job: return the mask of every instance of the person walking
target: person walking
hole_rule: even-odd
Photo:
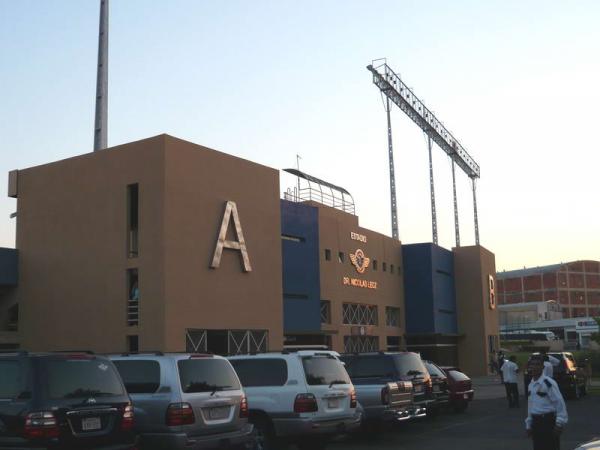
[[[568,421],[568,416],[565,402],[555,381],[543,374],[544,366],[544,358],[537,355],[530,360],[529,369],[532,375],[532,379],[528,387],[528,415],[525,421],[527,435],[532,438],[534,450],[560,450],[560,437],[564,427]]]
[[[516,363],[516,357],[512,354],[507,361],[505,360],[501,369],[503,376],[509,408],[519,408],[519,400],[518,383],[517,374],[519,371],[518,365]]]

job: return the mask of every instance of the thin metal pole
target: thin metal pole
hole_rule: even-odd
[[[389,163],[390,181],[391,207],[392,238],[397,240],[399,239],[398,226],[397,211],[396,194],[395,175],[393,155],[392,133],[390,111],[391,107],[389,98],[386,96],[386,103],[385,107],[387,116],[388,142]]]
[[[94,151],[105,149],[107,146],[107,121],[108,99],[108,43],[109,21],[109,0],[100,0],[100,7],[99,35],[98,48],[97,86],[96,95],[94,137]]]
[[[435,199],[434,180],[433,172],[432,153],[432,141],[430,135],[427,136],[428,140],[429,164],[430,187],[431,205],[432,231],[433,243],[437,246],[438,242],[437,221]]]
[[[480,244],[479,234],[478,217],[477,208],[476,193],[476,189],[475,178],[471,178],[472,182],[473,200],[474,219],[475,237],[476,245]]]
[[[456,187],[455,174],[455,164],[454,157],[452,157],[452,171],[453,193],[454,211],[455,233],[456,247],[460,247],[460,237],[459,224],[458,207]]]
[[[298,174],[297,179],[297,199],[295,200],[299,201],[300,195],[300,177]],[[297,164],[297,168],[298,172],[300,172],[299,165],[299,161],[301,158],[299,154],[296,154]]]

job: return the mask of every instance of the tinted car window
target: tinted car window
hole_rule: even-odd
[[[396,366],[399,372],[401,377],[409,376],[413,376],[426,375],[427,372],[420,357],[416,354],[412,353],[407,353],[403,354],[394,355],[394,359],[396,363]]]
[[[350,376],[356,378],[392,377],[395,374],[396,370],[395,366],[391,357],[381,356],[366,356],[349,359],[346,367]]]
[[[307,384],[312,385],[349,384],[352,383],[351,382],[345,369],[341,362],[335,358],[328,356],[309,356],[302,358]]]
[[[269,386],[282,386],[286,383],[288,376],[287,364],[285,360],[273,358],[255,358],[257,359],[233,360],[230,361],[236,371],[241,382],[244,387]]]
[[[107,361],[95,359],[77,359],[71,360],[65,359],[63,360],[49,360],[45,361],[46,380],[49,397],[55,399],[78,398],[94,396],[111,396],[124,395],[125,393],[118,375],[111,364]]]
[[[147,360],[118,360],[113,362],[117,368],[125,385],[126,389],[130,394],[141,393],[153,393],[157,391],[160,385],[160,365],[157,361]]]
[[[426,368],[430,375],[436,377],[445,378],[446,376],[444,372],[435,365],[429,362],[424,362],[424,364]]]
[[[462,372],[451,370],[450,372],[449,370],[449,375],[453,380],[458,381],[465,381],[470,380],[470,378]]]
[[[23,378],[21,366],[18,361],[12,360],[6,360],[4,361],[0,361],[0,399],[12,399],[18,397],[22,390],[22,378]]]
[[[236,390],[241,388],[235,372],[227,360],[212,358],[203,358],[201,359],[190,359],[178,361],[179,374],[182,390],[186,393],[209,392],[225,390]]]

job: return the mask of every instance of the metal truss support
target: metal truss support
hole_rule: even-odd
[[[436,246],[438,243],[437,220],[435,199],[434,180],[433,170],[432,153],[432,140],[430,136],[427,136],[428,145],[429,161],[430,192],[431,202],[431,208],[432,230],[432,236],[433,242]]]
[[[107,146],[107,129],[108,91],[108,43],[109,21],[109,0],[101,0],[100,5],[99,35],[98,48],[97,86],[96,93],[95,118],[94,133],[94,151],[105,149]]]
[[[475,178],[471,178],[472,183],[473,199],[474,222],[475,235],[475,239],[476,245],[480,244],[479,234],[478,217],[477,207],[476,194],[476,185]]]
[[[460,247],[460,237],[459,224],[458,207],[456,187],[455,174],[455,164],[453,156],[451,160],[452,162],[452,172],[453,192],[454,214],[455,229],[455,233],[456,247]]]
[[[391,108],[390,99],[386,96],[385,110],[386,108],[387,122],[388,145],[389,161],[390,184],[391,206],[391,213],[392,235],[393,239],[399,240],[397,209],[396,194],[395,175],[393,155],[393,148],[392,133],[390,111]]]

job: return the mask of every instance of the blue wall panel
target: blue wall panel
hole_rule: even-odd
[[[443,248],[429,243],[403,245],[403,254],[407,334],[453,334],[457,333],[456,306],[454,284],[453,253]]]
[[[0,248],[0,285],[7,286],[16,286],[18,281],[18,252],[16,249],[4,248]]]
[[[289,334],[296,332],[317,332],[321,330],[320,310],[319,232],[318,225],[318,209],[307,205],[281,200],[282,252],[283,280],[284,324],[284,333]]]

